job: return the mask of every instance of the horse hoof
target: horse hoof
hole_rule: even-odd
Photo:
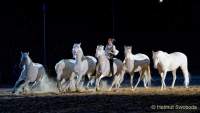
[[[89,90],[89,87],[84,88],[87,90]]]
[[[96,91],[100,91],[100,89],[98,88],[96,88]]]
[[[135,88],[130,89],[133,91],[134,91],[137,89]]]

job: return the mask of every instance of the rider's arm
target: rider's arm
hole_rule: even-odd
[[[113,54],[116,56],[119,52],[113,44]]]

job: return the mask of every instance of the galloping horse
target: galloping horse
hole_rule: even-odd
[[[76,76],[74,72],[75,72],[74,68],[75,64],[76,61],[73,59],[63,59],[59,61],[55,66],[55,70],[57,74],[57,87],[59,91],[60,92],[64,91],[63,90],[62,86],[64,85],[60,83],[64,80],[64,83],[66,83],[67,81],[68,85],[67,83],[67,88],[71,90],[72,89],[76,86],[74,86],[74,81]]]
[[[184,75],[184,79],[185,79],[184,83],[186,88],[188,88],[189,82],[189,78],[188,65],[187,56],[184,54],[180,52],[176,52],[168,54],[167,52],[159,51],[156,52],[152,51],[154,64],[154,68],[157,69],[158,69],[158,71],[161,77],[161,84],[162,82],[161,90],[163,90],[163,88],[166,88],[165,81],[166,75],[168,71],[172,71],[173,78],[173,82],[172,83],[171,88],[174,88],[174,86],[176,79],[176,70],[180,67]]]
[[[110,67],[110,63],[106,55],[105,54],[104,46],[102,45],[98,45],[100,46],[97,46],[96,50],[96,54],[94,55],[98,58],[98,62],[96,70],[96,90],[99,90],[99,86],[100,80],[104,77],[108,76],[112,77],[110,76],[111,74]],[[124,74],[123,71],[123,65],[122,61],[121,61],[118,59],[114,58],[113,61],[113,69],[114,79],[110,88],[110,91],[115,84],[117,86],[115,87],[120,87],[119,80],[120,82],[120,77]]]
[[[147,85],[151,86],[151,81],[150,64],[150,60],[148,56],[144,54],[139,53],[134,55],[133,53],[132,55],[132,46],[124,46],[124,50],[125,58],[123,62],[124,66],[124,68],[126,71],[126,72],[130,74],[131,78],[130,80],[131,88],[133,88],[133,80],[134,74],[135,72],[139,72],[140,76],[138,79],[138,80],[134,88],[135,89],[136,89],[141,79],[143,79],[144,87],[147,88]]]
[[[22,53],[21,51],[21,60],[20,64],[23,68],[23,69],[19,78],[16,82],[15,84],[12,92],[15,93],[19,86],[23,86],[21,87],[23,92],[26,92],[27,90],[31,90],[39,85],[40,81],[45,77],[43,76],[47,76],[45,70],[45,69],[42,64],[32,62],[31,58],[29,57],[29,53]]]
[[[72,50],[73,58],[74,56],[76,63],[75,61],[75,65],[74,67],[75,73],[77,76],[76,85],[77,89],[79,88],[81,80],[82,80],[83,80],[83,83],[84,83],[83,76],[87,74],[87,75],[89,79],[89,83],[88,81],[87,86],[88,88],[90,83],[91,85],[94,82],[95,78],[96,77],[92,75],[94,75],[97,61],[96,58],[95,58],[92,56],[84,56],[81,46],[81,43],[77,44],[74,44]]]

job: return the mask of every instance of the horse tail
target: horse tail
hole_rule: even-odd
[[[190,74],[187,68],[182,67],[182,69],[184,77],[184,84],[187,88],[189,86],[190,78]]]
[[[188,70],[188,63],[186,55],[185,58],[185,62],[182,66],[181,64],[181,68],[184,76],[184,83],[185,87],[188,87],[189,86],[190,78],[190,74]]]
[[[185,81],[184,79],[184,84],[187,88],[189,86],[190,78],[190,74],[187,69],[185,70],[183,70],[184,77]]]

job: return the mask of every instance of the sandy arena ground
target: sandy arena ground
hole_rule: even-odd
[[[192,86],[187,89],[183,87],[175,87],[174,89],[168,88],[165,90],[161,91],[159,87],[154,87],[146,89],[141,87],[133,91],[129,88],[124,88],[114,89],[110,91],[103,89],[97,92],[93,89],[87,90],[83,90],[80,92],[68,92],[64,94],[49,92],[51,93],[22,94],[24,95],[12,95],[10,92],[11,89],[0,89],[0,113],[43,113],[74,113],[72,112],[81,113],[98,113],[96,112],[103,113],[137,113],[144,112],[155,113],[153,112],[160,113],[181,113],[200,112],[200,86]],[[162,106],[167,107],[162,109]]]

